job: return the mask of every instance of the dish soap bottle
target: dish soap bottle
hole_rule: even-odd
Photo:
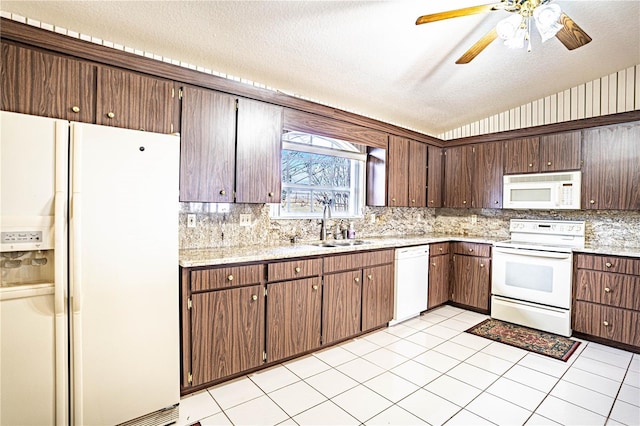
[[[355,231],[354,222],[350,222],[349,228],[347,232],[347,238],[350,239],[355,239]]]

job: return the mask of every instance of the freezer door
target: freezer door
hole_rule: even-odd
[[[71,245],[70,270],[72,370],[72,411],[74,424],[116,424],[139,417],[179,402],[178,255],[178,187],[179,137],[86,124],[72,123],[71,136],[71,210],[70,219]]]

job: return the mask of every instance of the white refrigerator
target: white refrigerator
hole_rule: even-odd
[[[0,425],[33,424],[111,425],[126,422],[149,425],[167,424],[177,419],[179,398],[178,226],[179,137],[3,112],[0,117],[1,252],[2,282],[0,297],[0,360]]]

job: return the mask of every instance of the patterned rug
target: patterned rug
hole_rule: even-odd
[[[580,342],[561,336],[494,319],[488,319],[465,331],[467,332],[499,342],[564,361],[566,361],[579,346]]]

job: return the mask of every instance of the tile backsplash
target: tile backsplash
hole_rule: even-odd
[[[586,243],[617,247],[640,247],[640,211],[560,211],[472,209],[366,207],[364,218],[354,220],[357,238],[366,238],[386,236],[415,235],[436,233],[494,237],[508,239],[509,219],[585,220],[586,224]],[[180,203],[179,233],[180,232],[180,249],[231,247],[257,245],[273,245],[289,242],[294,235],[301,241],[319,240],[321,222],[317,219],[270,219],[268,204],[234,204],[220,205],[204,203]],[[187,214],[196,214],[196,226],[192,228],[187,227]],[[240,226],[240,214],[250,214],[249,226]],[[331,232],[340,219],[329,220]],[[476,216],[477,223],[472,223],[472,215]],[[347,227],[349,221],[344,220],[343,224]]]

